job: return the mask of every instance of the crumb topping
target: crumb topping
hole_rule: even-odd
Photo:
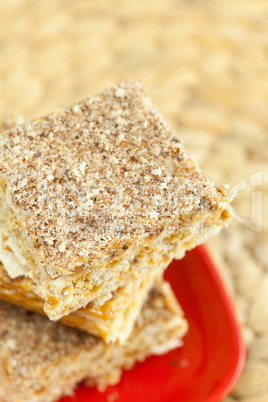
[[[185,152],[181,143],[167,125],[151,101],[146,95],[140,83],[130,81],[100,92],[97,96],[83,100],[72,106],[57,110],[41,119],[22,124],[3,133],[0,151],[0,178],[4,179],[7,204],[16,214],[18,221],[23,221],[23,236],[30,239],[35,248],[41,250],[45,264],[60,272],[67,269],[71,272],[78,266],[97,266],[100,261],[106,260],[120,249],[122,253],[134,241],[142,244],[142,239],[170,224],[179,224],[185,217],[206,205],[212,210],[223,197],[208,181],[201,171]]]

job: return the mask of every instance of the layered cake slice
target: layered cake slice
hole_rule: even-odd
[[[109,345],[94,336],[73,328],[69,328],[59,323],[54,323],[38,314],[32,313],[13,305],[0,301],[0,401],[5,402],[18,402],[22,401],[41,402],[52,402],[63,396],[72,392],[77,383],[86,380],[87,385],[96,386],[102,390],[108,385],[118,383],[123,369],[129,369],[138,361],[142,361],[151,354],[161,354],[182,345],[182,338],[187,330],[187,323],[177,302],[168,284],[160,280],[149,293],[148,297],[128,342],[124,345]]]
[[[117,343],[121,344],[126,342],[132,331],[135,323],[139,316],[144,303],[156,279],[160,277],[162,273],[157,270],[151,270],[143,279],[132,282],[112,293],[107,301],[96,299],[88,304],[85,308],[81,308],[61,318],[61,322],[69,326],[78,328],[103,339],[107,343]],[[43,302],[35,292],[34,284],[30,278],[22,277],[11,279],[0,262],[0,299],[22,307],[26,309],[43,315]]]
[[[44,304],[43,309],[51,319],[57,320],[97,299],[102,298],[151,271],[168,264],[173,258],[182,258],[184,253],[217,232],[229,222],[230,216],[227,203],[227,190],[225,186],[219,187],[209,181],[184,149],[181,143],[147,96],[140,83],[131,81],[112,87],[71,106],[60,109],[46,116],[31,122],[26,122],[0,134],[0,220],[2,236],[13,254],[12,264],[0,257],[10,278],[22,277],[29,278],[34,284],[36,292]]]

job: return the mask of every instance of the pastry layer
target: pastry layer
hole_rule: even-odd
[[[33,122],[27,122],[0,134],[0,219],[2,226],[15,246],[19,259],[18,274],[31,278],[35,284],[38,295],[45,301],[44,310],[50,318],[57,319],[116,289],[123,284],[159,266],[159,262],[165,261],[165,267],[172,258],[181,258],[187,250],[219,231],[230,219],[227,203],[227,189],[210,182],[188,155],[180,142],[149,99],[139,83],[129,81],[106,90],[93,97],[59,110]]]
[[[88,386],[97,386],[102,390],[108,385],[118,383],[123,369],[129,369],[138,361],[142,361],[151,354],[161,354],[182,345],[181,339],[187,330],[187,324],[168,284],[161,282],[151,291],[139,317],[129,340],[125,345],[108,345],[98,338],[73,328],[66,327],[59,323],[54,323],[43,317],[4,302],[0,301],[0,401],[5,402],[21,402],[25,401],[38,402],[53,402],[63,395],[70,394],[78,382],[85,380]]]
[[[118,289],[112,295],[111,299],[103,303],[97,299],[89,304],[84,308],[79,309],[68,315],[63,317],[60,321],[69,326],[78,328],[103,339],[106,343],[124,343],[128,338],[141,311],[143,305],[156,278],[162,274],[157,270],[153,270],[142,279]],[[43,302],[40,298],[34,291],[34,285],[30,278],[21,277],[11,279],[0,262],[0,299],[40,314],[44,314],[43,309]]]

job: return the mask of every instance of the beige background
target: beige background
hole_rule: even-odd
[[[235,221],[228,231],[210,242],[212,251],[219,264],[229,288],[234,297],[248,350],[247,364],[243,376],[228,401],[268,402],[268,227],[267,212],[268,141],[268,0],[163,0],[79,1],[42,0],[36,1],[0,0],[0,118],[10,113],[21,114],[30,119],[95,92],[114,83],[130,78],[140,79],[164,115],[212,181],[233,184],[262,168],[264,184],[260,189],[264,191],[264,229],[259,234]],[[250,191],[240,192],[234,204],[235,212],[248,218],[250,211]]]

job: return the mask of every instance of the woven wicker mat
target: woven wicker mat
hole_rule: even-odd
[[[245,177],[248,190],[240,191],[234,204],[236,215],[250,218],[250,175],[261,169],[264,184],[256,190],[263,190],[263,228],[261,232],[254,231],[250,222],[242,224],[235,219],[230,228],[209,243],[217,260],[227,284],[234,298],[248,351],[246,367],[238,384],[226,401],[261,402],[268,401],[268,257],[267,253],[268,215],[268,112],[268,0],[187,0],[183,1],[167,0],[106,1],[18,0],[1,0],[0,8],[0,117],[12,112],[32,118],[130,77],[141,80],[162,112],[185,143],[187,148],[213,181],[234,185]]]

